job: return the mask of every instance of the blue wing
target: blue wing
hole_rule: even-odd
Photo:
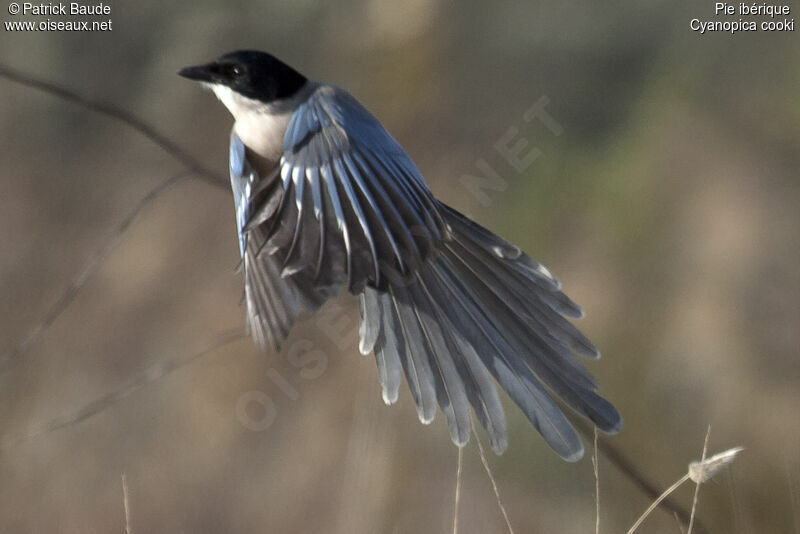
[[[243,143],[236,134],[232,129],[231,134],[229,153],[229,167],[231,184],[235,207],[236,220],[240,254],[244,258],[247,239],[244,227],[249,217],[249,204],[251,192],[257,177],[246,158],[246,150]]]
[[[443,226],[438,206],[416,167],[400,146],[370,113],[346,92],[332,86],[319,86],[296,111],[288,124],[279,171],[282,194],[278,205],[262,206],[252,214],[246,228],[268,227],[266,247],[282,259],[282,275],[289,276],[302,272],[311,277],[318,287],[345,286],[355,293],[365,286],[385,288],[391,280],[405,279],[413,274],[431,254],[441,239]]]
[[[248,152],[240,139],[233,130],[231,134],[229,167],[232,191],[234,200],[239,247],[243,265],[248,322],[248,329],[259,346],[279,348],[280,343],[287,335],[298,315],[304,311],[317,309],[334,292],[330,289],[317,288],[305,277],[285,278],[281,276],[281,266],[277,257],[263,253],[264,229],[247,229],[247,222],[253,220],[252,216],[255,211],[266,213],[280,202],[281,192],[272,176],[260,177],[248,158]]]

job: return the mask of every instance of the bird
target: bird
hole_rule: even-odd
[[[336,86],[314,81],[269,53],[239,49],[208,63],[181,69],[178,74],[211,89],[234,117],[229,146],[229,169],[243,273],[247,328],[257,346],[278,351],[299,315],[317,310],[328,300],[346,291],[358,297],[360,313],[358,350],[365,355],[374,354],[384,403],[396,403],[404,374],[421,423],[430,424],[439,409],[444,414],[453,443],[462,448],[472,434],[472,412],[486,432],[495,453],[502,454],[508,446],[507,423],[497,386],[506,392],[548,444],[563,459],[574,462],[583,456],[583,443],[556,398],[607,434],[618,433],[623,421],[615,406],[597,394],[598,385],[580,358],[597,359],[601,353],[568,319],[583,317],[582,309],[562,292],[562,283],[545,267],[517,247],[435,198],[409,155],[376,118],[348,92]]]

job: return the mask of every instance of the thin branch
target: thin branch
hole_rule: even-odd
[[[109,409],[125,398],[140,390],[145,386],[162,378],[202,357],[238,340],[245,338],[246,334],[240,329],[223,332],[211,345],[199,352],[158,363],[146,369],[133,379],[123,388],[100,397],[73,412],[57,418],[38,429],[8,443],[12,446],[45,434],[78,424]]]
[[[460,499],[461,479],[462,475],[463,455],[463,447],[458,447],[458,457],[457,470],[455,494],[454,505],[453,530],[453,534],[458,534],[458,519]]]
[[[116,106],[108,103],[92,99],[53,82],[41,79],[4,65],[0,63],[0,77],[24,86],[42,91],[118,121],[135,130],[158,146],[168,154],[185,165],[190,170],[203,180],[217,187],[227,189],[227,179],[208,169],[175,142],[135,115]]]
[[[6,353],[0,363],[0,376],[7,372],[13,363],[26,353],[31,346],[68,307],[74,300],[86,280],[98,267],[139,213],[179,179],[187,174],[191,174],[216,187],[227,189],[227,180],[220,175],[206,168],[176,143],[136,116],[114,105],[92,99],[53,82],[38,78],[4,65],[0,63],[0,77],[12,82],[47,93],[118,121],[138,132],[188,168],[182,172],[155,187],[136,205],[131,213],[119,225],[110,239],[75,278],[57,301],[12,349]]]
[[[474,420],[471,420],[472,432],[477,443],[482,464],[491,482],[498,506],[505,521],[509,534],[515,534],[505,508],[502,502],[497,484],[487,460],[484,449],[475,427]]]
[[[94,274],[118,243],[123,235],[130,227],[137,217],[164,192],[173,186],[182,178],[188,175],[191,171],[185,170],[172,176],[154,187],[142,198],[116,227],[101,248],[92,255],[89,260],[73,279],[55,303],[45,312],[41,318],[12,349],[5,354],[3,359],[0,363],[0,376],[8,372],[15,362],[21,358],[41,336],[61,315],[77,297],[80,291],[90,277]]]
[[[129,494],[127,484],[126,476],[124,472],[121,475],[122,488],[123,492],[124,518],[125,516],[125,534],[132,534],[130,515]]]
[[[39,90],[116,120],[137,131],[187,167],[188,171],[183,171],[155,187],[135,206],[133,210],[119,225],[109,240],[74,279],[57,301],[0,362],[0,375],[4,374],[15,361],[27,352],[30,347],[53,322],[66,310],[88,278],[97,268],[116,244],[121,236],[140,212],[163,192],[185,175],[192,173],[209,183],[218,187],[227,188],[225,179],[206,168],[173,141],[157,131],[143,120],[116,106],[89,98],[55,83],[32,76],[4,65],[0,64],[0,77],[21,85]]]

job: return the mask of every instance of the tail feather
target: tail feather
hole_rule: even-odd
[[[435,357],[425,340],[411,298],[404,287],[389,288],[393,309],[394,322],[399,328],[406,341],[407,352],[401,356],[404,369],[420,419],[423,423],[427,424],[431,422],[435,416],[436,404],[434,377],[431,366],[431,360]]]
[[[600,356],[595,347],[563,316],[581,316],[581,309],[560,291],[561,283],[544,268],[515,247],[442,204],[441,211],[449,231],[438,254],[429,260],[407,284],[394,284],[386,293],[368,288],[362,299],[361,352],[374,347],[375,352],[396,354],[402,365],[421,419],[428,423],[433,416],[433,395],[447,417],[453,441],[462,446],[469,438],[469,409],[470,405],[489,435],[495,452],[500,453],[507,447],[506,420],[491,375],[522,410],[550,446],[565,459],[576,460],[583,455],[583,443],[550,394],[555,394],[574,410],[592,420],[602,431],[615,432],[621,428],[621,418],[612,405],[595,393],[597,384],[573,352],[586,357]],[[386,392],[386,376],[380,375]]]
[[[600,429],[609,432],[617,431],[620,420],[616,410],[606,401],[593,393],[597,386],[594,379],[563,343],[541,334],[520,316],[515,314],[513,308],[508,304],[510,295],[506,295],[490,292],[488,287],[476,278],[470,278],[470,274],[463,272],[463,291],[470,294],[486,308],[492,309],[496,314],[495,325],[514,353],[522,357],[530,368],[544,384],[560,397],[573,409],[592,420]],[[457,265],[451,267],[454,272],[458,269]]]
[[[372,319],[378,316],[379,312],[378,303],[378,295],[377,291],[368,287],[359,295],[361,320],[359,330],[359,351],[365,355],[372,352],[380,332],[380,323]]]
[[[420,277],[417,283],[411,286],[410,290],[414,295],[421,320],[439,330],[444,341],[437,353],[454,360],[449,354],[459,354],[463,360],[462,365],[451,364],[456,369],[463,384],[467,397],[483,427],[487,430],[492,446],[496,453],[501,454],[507,446],[505,414],[494,384],[487,370],[474,348],[461,337],[453,335],[455,327],[447,315],[431,296],[424,279]],[[465,406],[464,410],[468,416],[469,408]],[[465,438],[469,438],[469,429]],[[454,376],[451,381],[457,381]],[[451,424],[451,434],[454,429]],[[461,428],[456,426],[456,431]]]
[[[534,353],[546,358],[568,378],[590,388],[596,388],[597,384],[575,355],[570,350],[567,344],[549,332],[543,322],[534,320],[531,313],[526,313],[526,308],[534,306],[538,296],[525,287],[514,288],[507,284],[505,279],[480,269],[481,265],[467,256],[460,255],[457,248],[447,243],[443,260],[453,272],[459,272],[467,288],[502,320],[497,321],[522,341],[518,346],[523,349],[524,354],[535,348]],[[551,308],[550,315],[556,315]]]
[[[401,355],[405,353],[405,339],[397,329],[391,318],[391,300],[382,298],[378,300],[380,316],[385,318],[386,322],[381,330],[376,342],[375,349],[376,360],[379,368],[383,367],[383,399],[388,405],[397,401],[401,379]]]
[[[544,330],[554,337],[565,342],[581,355],[590,358],[599,358],[599,353],[592,343],[567,320],[562,316],[560,310],[566,307],[558,303],[569,299],[560,291],[561,285],[556,278],[551,279],[557,283],[550,284],[542,283],[543,272],[552,277],[546,269],[520,252],[519,256],[512,258],[502,253],[496,245],[488,248],[475,240],[468,230],[462,227],[460,233],[455,233],[452,240],[444,244],[450,251],[463,257],[463,262],[480,277],[492,282],[490,286],[501,289],[514,300],[517,312],[526,314]],[[582,315],[580,309],[573,302],[571,309],[576,312],[572,315]],[[556,297],[552,297],[553,292],[560,295],[561,301]],[[532,265],[538,266],[538,272]]]
[[[426,343],[433,358],[430,367],[435,370],[434,374],[437,402],[445,415],[452,439],[459,446],[465,445],[469,440],[471,429],[469,402],[466,383],[461,378],[458,356],[448,338],[448,329],[452,326],[440,319],[440,312],[433,299],[423,293],[424,286],[418,283],[407,286],[414,298],[404,305],[413,306]]]
[[[439,301],[448,303],[448,313],[457,329],[452,334],[463,336],[466,341],[473,345],[487,367],[495,378],[517,404],[551,447],[564,458],[577,459],[583,451],[580,439],[556,404],[509,343],[502,331],[498,329],[499,323],[487,314],[481,303],[474,300],[469,290],[446,265],[439,265],[439,260],[431,263],[432,270],[430,286],[434,287]]]

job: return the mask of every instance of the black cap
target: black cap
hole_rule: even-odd
[[[226,54],[210,64],[187,67],[180,70],[178,74],[189,79],[209,83],[225,85],[244,96],[267,103],[292,96],[308,81],[303,75],[270,54],[258,51],[243,50]]]

